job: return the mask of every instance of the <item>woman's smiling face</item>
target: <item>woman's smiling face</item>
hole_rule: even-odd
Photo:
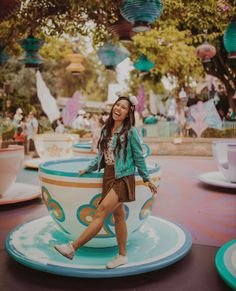
[[[120,99],[114,106],[112,112],[112,118],[116,121],[124,121],[127,116],[129,111],[129,107],[130,107],[129,101],[128,101],[124,99]]]

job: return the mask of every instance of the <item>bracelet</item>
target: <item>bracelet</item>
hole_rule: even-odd
[[[150,181],[146,181],[148,182],[144,182],[144,185],[148,187],[149,187],[149,185]]]

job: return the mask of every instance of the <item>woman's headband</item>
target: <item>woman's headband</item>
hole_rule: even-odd
[[[133,106],[134,106],[138,105],[138,101],[136,97],[137,96],[132,95],[126,96],[124,96],[119,93],[117,93],[118,98],[123,98],[121,97],[128,99]]]

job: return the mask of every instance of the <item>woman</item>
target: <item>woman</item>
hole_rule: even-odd
[[[104,168],[103,187],[103,195],[92,221],[84,232],[74,241],[67,244],[59,245],[54,246],[56,250],[69,259],[73,259],[76,250],[81,247],[94,237],[100,231],[107,216],[112,212],[114,217],[116,238],[118,243],[119,255],[107,264],[106,268],[114,268],[127,263],[128,261],[126,254],[127,228],[125,218],[125,210],[123,202],[127,202],[135,200],[135,176],[134,178],[135,167],[137,167],[139,173],[145,183],[150,189],[155,196],[157,192],[157,187],[150,180],[144,158],[137,130],[134,126],[135,122],[134,115],[135,106],[138,100],[133,96],[130,98],[122,96],[114,104],[105,125],[103,126],[98,144],[98,154],[91,162],[86,170],[80,170],[80,175]]]

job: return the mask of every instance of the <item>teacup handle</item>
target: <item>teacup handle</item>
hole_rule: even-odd
[[[150,156],[151,151],[149,146],[147,144],[143,144],[141,145],[144,153],[143,152],[143,157],[146,158],[149,156]]]

